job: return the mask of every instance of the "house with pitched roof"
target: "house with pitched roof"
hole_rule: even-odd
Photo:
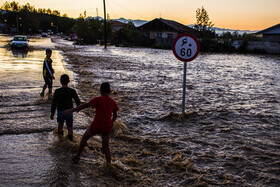
[[[273,26],[258,32],[256,34],[261,36],[263,41],[266,42],[279,42],[280,44],[280,24],[278,24]]]
[[[250,51],[263,51],[267,53],[274,54],[280,54],[280,24],[278,24],[273,26],[255,33],[255,35],[256,35],[262,38],[262,41],[251,41],[248,43],[247,50]]]
[[[262,37],[262,41],[267,42],[279,42],[280,44],[280,24],[278,24],[263,30],[256,33],[256,35],[258,35]]]
[[[112,26],[112,31],[115,32],[116,32],[122,29],[124,25],[125,24],[121,22],[116,20],[112,20],[111,22]]]
[[[188,33],[196,35],[196,31],[193,29],[189,27],[175,21],[163,19],[161,18],[157,18],[153,20],[144,24],[137,28],[141,31],[141,32],[145,34],[145,37],[150,39],[151,40],[157,45],[162,46],[171,47],[174,40],[178,35],[184,33]]]

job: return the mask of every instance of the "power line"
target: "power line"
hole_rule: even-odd
[[[145,19],[147,19],[147,18],[140,15],[136,13],[131,10],[130,10],[127,8],[126,8],[118,3],[112,0],[111,1],[120,7],[126,10],[127,11],[132,12],[130,13],[137,15],[135,16],[141,17]]]
[[[112,0],[108,0],[106,1],[109,7],[111,12],[116,16],[116,15],[118,16],[118,14],[116,14],[116,10],[115,12],[111,5],[110,1],[121,8],[133,14],[146,20],[147,20],[147,18],[127,8],[116,2]],[[83,11],[91,12],[95,12],[93,11],[97,9],[95,8],[87,8],[83,9],[79,8],[81,9],[60,9],[57,11],[64,12],[85,12]],[[118,17],[123,17],[124,16],[120,16]]]
[[[97,8],[87,8],[85,9],[77,9],[67,10],[63,10],[59,9],[59,11],[78,11],[91,10],[92,9],[93,10]]]
[[[108,0],[107,1],[106,0],[107,4],[109,7],[111,14],[110,18],[112,15],[112,17],[116,17],[116,18],[120,16],[116,14],[114,10],[113,10],[111,5]]]

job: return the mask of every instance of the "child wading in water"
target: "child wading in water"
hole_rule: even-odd
[[[62,85],[62,87],[55,90],[52,102],[51,109],[51,114],[50,119],[54,119],[55,110],[57,109],[57,116],[58,130],[58,134],[64,135],[63,134],[63,125],[65,120],[68,132],[68,138],[71,142],[73,139],[73,114],[71,113],[65,116],[61,113],[65,110],[74,108],[73,107],[73,99],[74,99],[77,106],[81,105],[80,104],[80,100],[75,90],[71,88],[68,87],[68,83],[70,82],[69,77],[68,75],[64,74],[60,77],[60,81]]]
[[[76,111],[78,112],[83,109],[89,107],[95,108],[95,115],[94,119],[89,127],[84,134],[80,143],[77,154],[72,157],[73,163],[78,164],[82,152],[85,147],[87,142],[89,138],[98,134],[102,135],[102,153],[105,154],[106,159],[107,163],[111,164],[111,154],[109,146],[109,139],[113,124],[117,117],[117,112],[119,109],[116,102],[109,96],[111,92],[110,84],[105,82],[101,84],[100,88],[100,92],[101,96],[93,98],[92,100],[85,104],[81,105],[77,107],[63,112],[64,115],[68,115],[68,114]]]
[[[51,49],[47,49],[46,52],[46,58],[44,59],[43,66],[43,76],[45,83],[43,87],[42,92],[40,94],[41,97],[44,97],[44,94],[47,87],[48,87],[49,91],[49,95],[53,93],[52,92],[53,79],[55,79],[54,74],[54,69],[52,67],[52,58],[51,60],[52,51]]]

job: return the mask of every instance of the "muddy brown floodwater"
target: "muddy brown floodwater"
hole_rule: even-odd
[[[70,42],[57,38],[47,39],[35,38],[26,57],[11,56],[11,52],[6,44],[7,36],[1,36],[1,60],[0,64],[1,78],[0,92],[1,102],[0,119],[1,171],[0,182],[5,186],[152,186],[279,186],[280,180],[280,105],[280,57],[268,55],[204,54],[200,54],[197,59],[188,64],[187,77],[186,118],[182,119],[181,111],[183,63],[177,61],[170,50],[164,50],[140,48],[122,48],[110,47],[106,50],[98,46],[73,46]],[[47,99],[38,101],[37,97],[41,89],[41,65],[44,54],[43,49],[51,46],[54,50],[54,61],[57,72],[57,80],[60,74],[67,73],[71,75],[72,85],[77,90],[80,97],[84,102],[98,95],[98,90],[101,83],[107,81],[111,83],[113,89],[112,96],[117,102],[120,108],[118,121],[115,123],[110,143],[112,154],[112,165],[107,165],[101,151],[101,140],[98,136],[90,139],[78,165],[72,164],[70,157],[77,149],[80,138],[94,115],[94,111],[89,109],[74,115],[75,142],[69,142],[66,138],[56,136],[56,122],[49,120],[49,110],[50,104]],[[59,82],[54,85],[59,88]]]

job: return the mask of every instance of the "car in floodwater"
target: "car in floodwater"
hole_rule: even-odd
[[[21,48],[27,48],[28,46],[28,42],[29,42],[26,36],[15,36],[12,41],[11,44],[12,47]]]
[[[43,37],[47,37],[48,35],[48,33],[44,32],[42,32],[41,35]]]

